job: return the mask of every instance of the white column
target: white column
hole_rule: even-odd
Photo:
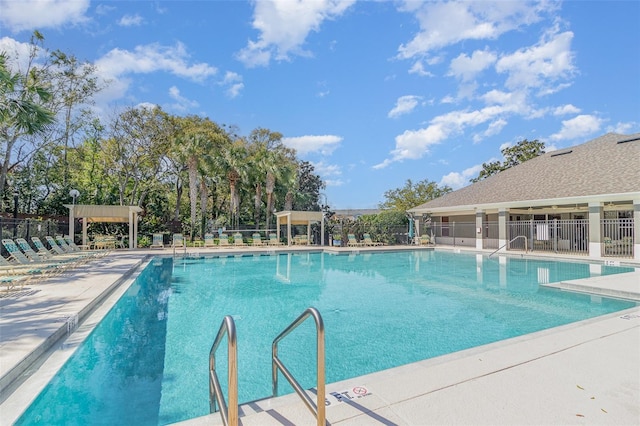
[[[601,230],[602,204],[598,202],[591,202],[588,204],[589,214],[589,257],[596,258],[602,258]]]
[[[506,251],[507,237],[507,225],[506,227],[507,212],[505,208],[500,208],[498,214],[498,227],[499,225],[498,245],[501,252]]]
[[[325,242],[325,219],[323,214],[323,218],[321,220],[321,246],[324,246]]]
[[[483,221],[484,211],[480,210],[476,212],[476,249],[480,250],[483,249],[483,231],[482,233],[483,225]]]
[[[134,226],[134,219],[135,219],[133,211],[129,210],[129,247],[130,249],[135,248],[134,233],[135,233]]]
[[[84,218],[82,218],[83,223],[82,228],[82,236],[83,234],[82,240],[82,244],[83,246],[87,246],[87,239],[88,221],[86,217]]]
[[[640,260],[640,199],[634,199],[633,202],[633,211],[634,211],[633,215],[634,219],[634,259]]]
[[[75,241],[74,237],[75,233],[75,205],[73,205],[69,210],[69,235],[72,241]]]

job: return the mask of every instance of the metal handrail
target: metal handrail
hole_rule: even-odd
[[[512,242],[519,238],[524,238],[525,242],[525,252],[526,254],[528,250],[528,246],[527,237],[525,236],[520,235],[515,237],[511,240],[500,247],[490,254],[489,254],[488,258],[489,258],[494,254],[500,250],[505,247]]]
[[[238,426],[238,403],[237,358],[237,342],[235,325],[232,317],[227,315],[224,318],[210,351],[209,362],[209,382],[210,412],[213,413],[217,411],[216,406],[216,401],[220,408],[221,415],[224,425]],[[229,401],[228,406],[225,402],[215,368],[215,353],[225,334],[227,334],[228,338],[228,397]]]
[[[274,340],[272,344],[272,363],[273,397],[277,396],[278,380],[278,368],[280,370],[310,411],[316,416],[318,426],[325,426],[325,353],[324,324],[321,316],[317,309],[311,307],[307,309],[279,335]],[[316,326],[317,336],[317,403],[315,404],[279,359],[277,355],[278,351],[277,348],[278,342],[288,335],[292,331],[310,316],[314,318]]]

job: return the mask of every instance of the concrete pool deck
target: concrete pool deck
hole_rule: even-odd
[[[519,337],[327,385],[327,420],[334,425],[394,424],[403,425],[446,424],[640,424],[640,306],[629,310]],[[44,281],[25,284],[24,289],[11,292],[0,298],[0,424],[12,424],[54,373],[64,360],[80,342],[127,286],[122,285],[135,277],[134,270],[151,254],[172,254],[170,249],[155,251],[117,251],[84,267]],[[315,424],[315,420],[295,394],[243,405],[241,421],[245,425]],[[569,290],[640,300],[640,270],[635,272],[564,282],[556,286]],[[183,422],[187,425],[222,424],[219,413]],[[64,341],[68,327],[74,330],[76,317],[83,324]],[[190,253],[220,253],[219,249],[190,249]],[[31,364],[48,350],[51,346],[49,359]],[[229,254],[248,251],[224,249]],[[342,394],[341,401],[330,393]],[[623,259],[624,264],[640,265]]]

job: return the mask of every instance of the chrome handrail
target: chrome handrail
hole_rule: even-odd
[[[306,310],[282,332],[275,338],[272,344],[272,371],[273,397],[277,396],[278,380],[278,368],[280,370],[299,396],[300,396],[307,407],[317,417],[317,426],[325,426],[325,351],[324,324],[321,316],[317,309],[311,307]],[[277,356],[278,352],[277,346],[279,341],[285,337],[310,316],[314,318],[316,326],[317,336],[317,402],[315,405],[311,399],[283,364]]]
[[[213,413],[217,411],[216,406],[216,401],[220,408],[221,415],[224,425],[238,426],[238,402],[237,367],[237,342],[235,325],[232,317],[227,315],[224,318],[210,351],[209,362],[209,374],[210,378],[209,383],[210,412]],[[225,334],[227,334],[228,339],[228,397],[229,401],[228,406],[225,402],[215,368],[215,353]]]
[[[489,258],[494,254],[500,250],[505,247],[512,242],[519,238],[524,238],[525,242],[525,253],[527,253],[528,249],[528,241],[526,236],[524,236],[520,235],[515,237],[511,240],[500,247],[490,254],[489,254],[488,258]]]

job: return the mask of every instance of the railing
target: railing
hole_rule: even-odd
[[[617,257],[634,258],[634,218],[619,218],[617,219],[601,219],[602,250],[602,256],[607,257]]]
[[[515,237],[503,245],[491,253],[488,257],[490,257],[497,252],[519,238],[523,238],[525,242],[525,253],[527,252],[527,248],[528,246],[527,241],[527,237],[523,236],[517,236]]]
[[[216,412],[216,402],[220,407],[220,411],[224,425],[238,426],[238,402],[237,369],[237,342],[235,326],[234,322],[231,316],[225,316],[210,351],[209,359],[210,411],[212,413]],[[226,333],[228,337],[228,405],[225,403],[215,367],[215,353]]]
[[[316,416],[318,426],[325,426],[325,363],[324,326],[322,318],[320,314],[316,309],[311,307],[306,310],[282,332],[275,338],[272,344],[272,366],[273,396],[277,396],[278,382],[278,370],[280,370],[310,411]],[[292,331],[311,316],[315,319],[317,335],[317,404],[314,404],[312,400],[302,388],[278,357],[278,342],[288,335]]]

